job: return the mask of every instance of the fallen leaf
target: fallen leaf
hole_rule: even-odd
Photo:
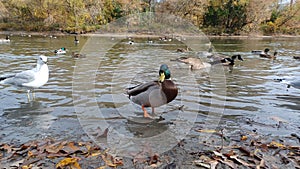
[[[223,154],[227,157],[230,157],[236,154],[235,153],[233,150],[228,151],[230,152]]]
[[[98,169],[105,169],[107,167],[105,166],[101,166],[101,167],[96,168]]]
[[[210,162],[209,160],[210,168],[211,169],[215,169],[219,162],[215,160],[211,160]]]
[[[286,146],[282,144],[274,141],[273,141],[267,146],[269,147],[282,148],[284,148]]]
[[[57,169],[60,168],[64,168],[66,166],[70,166],[72,168],[74,167],[76,169],[81,169],[80,165],[78,163],[78,159],[76,158],[66,158],[62,160],[58,163],[57,163],[56,167]]]
[[[27,156],[29,158],[33,157],[35,155],[31,152],[33,151],[28,151]]]
[[[211,168],[211,165],[203,162],[202,160],[195,160],[194,163],[197,167],[198,166],[206,168]]]
[[[234,161],[247,167],[253,166],[252,165],[241,159],[238,159],[238,156],[236,155],[232,156],[230,156],[229,159],[234,160]]]
[[[235,163],[231,161],[225,160],[219,160],[220,162],[226,165],[227,165],[232,168],[235,169],[236,167]]]
[[[246,155],[250,156],[251,154],[250,150],[249,150],[245,147],[241,147],[243,146],[237,148],[239,149],[239,150],[245,153],[246,153]]]
[[[223,160],[227,158],[222,154],[216,151],[213,151],[213,153],[217,156],[222,158]]]
[[[32,164],[28,165],[25,165],[20,168],[24,169],[31,169],[32,168]]]
[[[244,141],[248,139],[248,137],[244,135],[242,136],[241,137],[241,141]]]
[[[195,131],[198,131],[196,132],[210,133],[218,133],[218,131],[211,129],[200,129]]]
[[[5,144],[1,146],[1,150],[5,150],[8,154],[12,152],[12,147],[7,144]]]
[[[70,142],[66,144],[60,151],[63,151],[68,154],[72,154],[78,151],[81,151],[79,147],[75,146],[75,143],[74,142]]]
[[[256,169],[264,168],[265,167],[265,163],[264,159],[261,159],[260,164],[256,166]]]
[[[98,152],[94,152],[88,156],[91,157],[98,156],[102,154],[100,151],[96,151]]]

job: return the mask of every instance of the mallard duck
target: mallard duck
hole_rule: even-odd
[[[201,69],[210,68],[211,66],[211,64],[206,62],[202,62],[199,58],[189,57],[183,57],[179,58],[176,60],[190,65],[190,69],[194,70],[195,69]]]
[[[66,54],[66,48],[63,47],[59,49],[54,51],[55,54]]]
[[[128,43],[129,45],[133,45],[134,43],[134,41],[133,40],[129,40]]]
[[[10,37],[7,35],[5,39],[0,39],[0,43],[6,43],[10,42]]]
[[[146,83],[133,87],[127,89],[127,94],[129,95],[129,99],[133,101],[135,103],[142,106],[142,109],[144,113],[144,117],[146,117],[151,118],[151,117],[146,110],[145,107],[151,107],[152,109],[152,113],[154,113],[154,108],[157,107],[161,106],[170,102],[174,100],[176,97],[178,93],[178,89],[174,82],[169,78],[171,78],[171,74],[169,69],[167,65],[165,64],[164,64],[160,66],[159,73],[159,80]]]
[[[162,41],[166,41],[164,42],[168,41],[171,42],[172,40],[173,39],[166,36],[162,37],[160,37],[159,40]]]
[[[74,37],[74,42],[75,44],[79,44],[79,39],[78,41],[77,36]]]
[[[182,57],[176,60],[184,63],[189,64],[191,69],[200,69],[209,68],[213,65],[218,64],[222,64],[224,66],[233,66],[234,64],[234,60],[237,58],[243,61],[241,55],[233,55],[230,59],[229,57],[225,58],[221,58],[217,59],[215,57],[215,60],[211,62],[202,62],[199,58],[187,57]]]
[[[147,39],[147,43],[152,44],[153,42],[153,40],[148,37]]]
[[[267,58],[276,59],[276,56],[278,53],[276,50],[273,55],[266,53],[259,54],[260,57]]]
[[[193,50],[191,48],[187,46],[186,48],[179,48],[175,51],[180,52],[188,52]]]
[[[234,55],[230,57],[225,55],[224,55],[219,54],[215,55],[212,57],[213,61],[209,63],[213,64],[217,64],[222,63],[222,65],[227,66],[233,66],[234,64],[235,59],[237,58],[238,60],[243,61],[243,60],[241,56],[242,55],[237,54],[239,55]]]
[[[271,50],[269,48],[265,48],[264,51],[260,50],[252,50],[251,53],[254,54],[258,55],[261,54],[266,54]]]
[[[86,56],[86,55],[78,53],[72,52],[72,57],[75,58],[85,58]]]
[[[300,60],[300,56],[293,56],[294,59]]]

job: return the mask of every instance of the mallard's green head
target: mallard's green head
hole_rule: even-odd
[[[162,64],[160,67],[159,74],[160,78],[159,76],[159,81],[162,82],[166,79],[170,79],[171,75],[170,71],[167,65],[166,64]]]
[[[271,50],[269,48],[265,48],[264,52],[267,53]]]

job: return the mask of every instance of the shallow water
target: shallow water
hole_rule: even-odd
[[[198,126],[204,126],[213,129],[219,126],[224,126],[229,132],[235,132],[242,129],[255,130],[262,133],[278,136],[289,135],[293,133],[299,133],[300,107],[300,90],[293,88],[286,89],[286,85],[275,81],[273,79],[286,77],[290,78],[299,76],[299,62],[291,57],[300,55],[299,47],[300,41],[296,38],[220,39],[216,38],[210,39],[216,51],[228,55],[241,54],[244,59],[243,63],[238,60],[232,70],[218,66],[209,71],[205,70],[189,71],[188,66],[169,60],[184,56],[197,55],[205,61],[209,60],[200,52],[177,53],[176,48],[184,48],[184,42],[176,41],[162,42],[155,38],[152,44],[147,43],[147,39],[135,39],[134,45],[129,45],[127,38],[93,37],[80,36],[80,44],[74,45],[72,36],[62,36],[55,39],[41,36],[24,37],[13,35],[9,44],[0,44],[0,67],[1,75],[18,72],[32,68],[35,64],[36,56],[42,54],[49,57],[50,78],[47,84],[36,91],[36,100],[28,103],[25,91],[11,86],[1,85],[0,97],[1,101],[0,110],[0,142],[24,142],[30,140],[48,137],[54,137],[60,139],[76,139],[84,137],[102,143],[101,136],[105,129],[109,129],[108,138],[109,146],[114,148],[124,142],[118,153],[131,146],[129,142],[137,145],[149,138],[156,145],[162,138],[167,139],[161,147],[174,144],[188,134],[197,136],[197,133],[189,130]],[[125,94],[125,88],[144,82],[157,79],[159,65],[167,62],[172,73],[172,78],[179,87],[179,94],[175,100],[169,104],[156,109],[157,119],[149,120],[142,118],[142,111],[140,107],[130,102]],[[251,50],[261,50],[267,47],[278,51],[279,55],[276,60],[264,59],[252,54]],[[73,59],[70,52],[81,52],[86,54],[86,58]],[[54,50],[64,46],[68,51],[66,55],[55,55]],[[201,41],[197,50],[204,51],[207,47],[207,42]],[[182,110],[177,108],[183,106]]]

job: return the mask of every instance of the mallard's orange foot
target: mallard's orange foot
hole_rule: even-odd
[[[144,113],[144,117],[147,118],[151,118],[152,120],[153,117],[149,115],[144,106],[142,104],[142,109]]]

